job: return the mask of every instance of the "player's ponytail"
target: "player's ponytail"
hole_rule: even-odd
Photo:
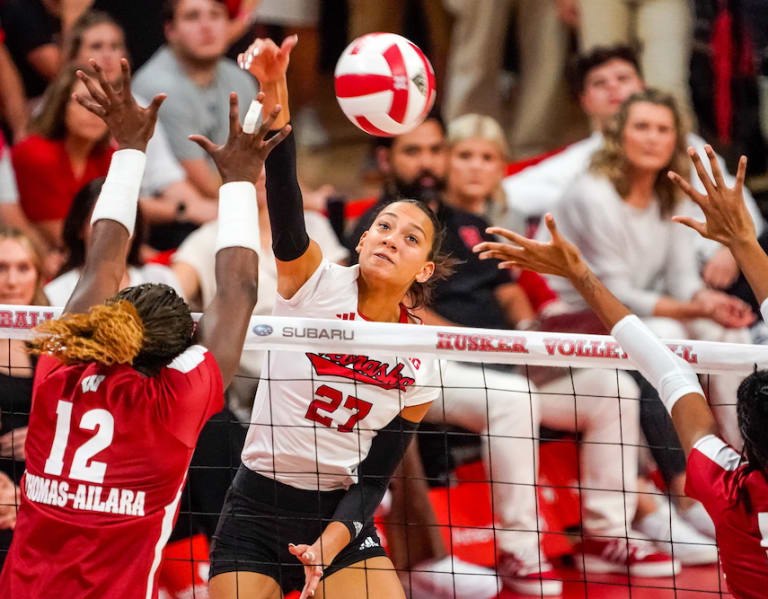
[[[105,304],[93,306],[86,314],[64,314],[60,318],[44,322],[36,328],[41,335],[30,343],[30,352],[38,354],[50,354],[66,364],[89,362],[95,362],[109,366],[116,364],[132,364],[142,347],[144,339],[144,327],[136,309],[129,301],[119,299]]]

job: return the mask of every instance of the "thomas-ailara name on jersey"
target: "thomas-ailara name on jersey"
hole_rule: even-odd
[[[35,502],[60,507],[69,507],[76,510],[90,511],[132,516],[145,516],[144,510],[146,495],[144,491],[136,491],[115,488],[107,489],[97,485],[78,484],[74,493],[70,491],[70,484],[66,481],[60,481],[37,476],[27,472],[25,483],[25,492],[28,499]]]

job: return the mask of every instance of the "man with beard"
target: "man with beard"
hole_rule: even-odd
[[[430,323],[450,325],[456,323],[471,327],[495,328],[495,324],[503,320],[511,326],[517,325],[519,319],[515,313],[516,304],[509,299],[517,296],[517,286],[506,271],[500,271],[494,262],[479,261],[471,250],[474,244],[493,239],[484,230],[490,225],[481,217],[445,205],[442,201],[447,165],[447,149],[445,143],[445,128],[441,119],[434,112],[420,125],[408,133],[391,138],[377,138],[376,157],[380,169],[385,178],[381,197],[358,221],[347,244],[356,260],[354,249],[362,233],[369,228],[382,205],[404,198],[416,199],[425,203],[436,213],[445,230],[444,248],[459,263],[453,276],[439,283],[434,290]]]
[[[206,197],[217,197],[220,182],[215,167],[200,147],[187,139],[191,132],[199,132],[218,144],[226,142],[229,129],[229,94],[234,91],[238,94],[241,119],[246,114],[250,101],[258,92],[256,80],[224,56],[228,46],[229,19],[225,2],[216,0],[165,0],[164,13],[167,45],[162,46],[136,74],[133,84],[134,91],[143,97],[151,97],[163,91],[169,96],[160,111],[159,118],[166,132],[173,152],[185,170],[189,181]]]

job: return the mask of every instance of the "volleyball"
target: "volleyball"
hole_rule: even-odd
[[[414,44],[402,36],[390,33],[372,33],[357,38],[344,51],[338,61],[335,70],[335,93],[341,109],[353,124],[369,134],[379,136],[394,136],[408,132],[422,122],[430,110],[435,101],[435,78],[433,68],[424,53]]]

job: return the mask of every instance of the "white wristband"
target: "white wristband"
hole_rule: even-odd
[[[656,388],[663,403],[670,413],[675,403],[685,395],[693,393],[704,395],[697,376],[690,365],[674,354],[636,315],[632,314],[625,317],[614,326],[611,333],[644,377]]]
[[[218,228],[215,251],[228,247],[242,247],[251,249],[258,253],[260,249],[259,212],[255,187],[251,182],[239,181],[225,184],[221,186],[219,191]]]
[[[108,173],[91,217],[91,226],[99,220],[106,219],[115,221],[123,225],[128,231],[129,235],[133,236],[140,188],[146,162],[146,153],[133,149],[123,149],[115,152],[112,157]]]
[[[766,298],[762,303],[760,307],[760,311],[763,318],[766,323],[768,323],[768,298]]]

